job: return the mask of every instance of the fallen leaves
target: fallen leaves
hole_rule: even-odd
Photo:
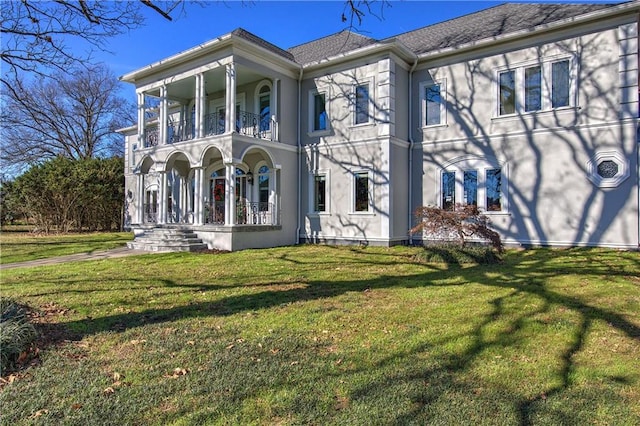
[[[119,387],[124,386],[129,386],[130,384],[131,383],[123,382],[124,377],[125,376],[118,372],[114,372],[111,374],[111,378],[113,382],[109,387],[106,388],[101,392],[105,395],[109,395],[114,394]]]
[[[185,375],[189,373],[191,371],[188,369],[181,368],[177,367],[179,368],[175,368],[171,374],[166,374],[162,377],[168,378],[175,379]]]
[[[30,416],[29,415],[29,419],[33,419],[37,418],[41,416],[49,413],[49,410],[47,409],[42,409],[37,411]]]

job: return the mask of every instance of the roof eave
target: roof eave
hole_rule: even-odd
[[[329,65],[353,60],[362,57],[390,50],[395,52],[409,63],[414,61],[418,56],[399,40],[395,39],[387,39],[387,40],[356,49],[316,61],[303,64],[303,69],[306,71],[311,71]]]
[[[215,50],[236,44],[250,47],[250,48],[277,59],[283,63],[296,69],[300,69],[300,65],[294,61],[288,59],[242,37],[231,33],[226,34],[187,50],[154,63],[122,76],[119,79],[126,82],[133,83],[152,74],[169,68],[176,65],[206,54]]]
[[[430,51],[417,55],[419,60],[434,59],[455,54],[458,54],[481,47],[512,41],[529,36],[540,31],[544,31],[557,30],[578,24],[582,24],[606,18],[610,18],[619,15],[627,14],[634,11],[640,11],[640,3],[636,2],[628,2],[610,8],[568,18],[550,23],[537,26],[531,29],[522,30],[495,37],[487,38],[452,47]]]

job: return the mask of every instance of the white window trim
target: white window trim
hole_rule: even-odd
[[[353,85],[352,99],[353,99],[351,110],[353,119],[352,120],[352,127],[358,127],[370,125],[374,123],[374,117],[375,111],[374,107],[375,103],[374,101],[375,97],[374,90],[375,86],[373,77],[370,79],[362,80]],[[364,86],[368,86],[368,113],[368,120],[363,123],[356,123],[357,115],[357,88],[360,86]]]
[[[254,201],[259,202],[259,187],[258,180],[260,175],[259,171],[262,166],[266,166],[269,170],[268,174],[269,182],[269,186],[268,188],[269,192],[268,203],[274,204],[275,193],[274,188],[274,169],[265,160],[261,160],[253,167],[255,168],[251,171],[254,177],[254,184],[252,185],[251,196],[252,194],[251,200],[256,200]]]
[[[484,214],[489,216],[494,215],[509,214],[509,170],[508,163],[491,158],[485,158],[474,156],[464,156],[445,163],[442,168],[438,168],[435,173],[436,191],[435,190],[436,200],[435,204],[442,209],[442,176],[443,172],[455,172],[455,189],[454,196],[457,204],[464,201],[463,172],[467,171],[478,171],[477,190],[477,205],[479,210]],[[487,170],[497,169],[501,169],[501,211],[488,211],[486,204],[486,174]]]
[[[331,125],[329,117],[329,110],[330,90],[327,88],[318,88],[309,91],[308,96],[308,136],[321,136],[330,134]],[[314,127],[315,110],[314,109],[314,99],[316,95],[320,95],[324,93],[325,99],[325,111],[327,116],[326,129],[319,130],[315,130]]]
[[[271,122],[274,116],[273,111],[274,111],[273,98],[273,86],[271,81],[267,80],[261,80],[256,87],[254,93],[254,110],[256,115],[260,116],[260,90],[265,86],[269,87],[269,105],[270,115],[269,117],[270,127],[272,127]]]
[[[578,104],[577,94],[578,72],[578,61],[575,54],[563,55],[550,56],[543,59],[524,62],[496,68],[494,72],[494,118],[507,118],[519,115],[532,115],[552,111],[559,111],[569,109],[574,109]],[[569,60],[569,105],[552,109],[551,103],[552,87],[552,64],[558,62],[564,61]],[[542,75],[541,90],[542,95],[541,104],[541,109],[534,111],[525,111],[525,69],[536,66],[540,66]],[[509,71],[515,71],[516,98],[515,107],[515,112],[510,114],[500,114],[500,74]]]
[[[590,181],[596,186],[600,188],[613,188],[617,187],[628,178],[630,174],[628,162],[623,154],[617,150],[612,150],[610,151],[600,151],[593,155],[586,164],[587,176]],[[598,165],[605,161],[614,161],[618,166],[618,172],[613,178],[604,178],[598,174]]]
[[[420,102],[420,124],[423,129],[428,129],[447,125],[447,111],[446,104],[447,100],[446,79],[440,79],[442,80],[424,81],[419,84]],[[427,125],[426,120],[426,108],[427,104],[426,95],[426,88],[435,85],[440,85],[440,91],[441,102],[440,107],[440,124]]]
[[[363,216],[374,215],[374,200],[373,196],[374,194],[373,187],[372,172],[368,170],[360,169],[355,169],[351,171],[351,181],[350,210],[349,215],[361,215]],[[368,207],[366,211],[356,211],[355,207],[356,201],[356,176],[362,174],[366,174],[368,181]]]
[[[330,200],[331,176],[330,169],[319,169],[309,173],[309,195],[308,199],[309,203],[308,208],[308,215],[313,216],[327,216],[331,215],[331,204]],[[325,176],[325,211],[315,211],[315,176]]]

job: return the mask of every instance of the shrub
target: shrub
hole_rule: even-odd
[[[436,207],[427,206],[419,207],[415,213],[417,225],[410,230],[411,235],[420,232],[430,240],[442,242],[450,242],[457,241],[460,247],[465,247],[469,239],[473,239],[487,242],[499,253],[503,253],[503,244],[498,233],[489,228],[490,219],[481,213],[476,205],[464,205],[456,204],[453,210],[446,210]]]
[[[433,243],[425,246],[423,250],[416,254],[414,258],[416,261],[428,263],[465,264],[496,264],[502,262],[501,256],[492,247],[479,245],[463,247],[445,243]]]
[[[32,343],[37,338],[37,333],[32,324],[28,321],[25,309],[14,301],[10,299],[0,298],[0,374],[4,375],[7,370],[15,367],[22,354],[27,353]]]

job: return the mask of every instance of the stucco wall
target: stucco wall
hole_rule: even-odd
[[[490,213],[493,223],[507,241],[524,244],[589,245],[638,247],[638,148],[636,132],[637,102],[637,40],[621,42],[621,34],[636,33],[636,23],[622,26],[617,23],[607,28],[581,28],[582,35],[559,40],[537,40],[533,37],[519,43],[506,46],[504,51],[482,58],[453,57],[450,63],[439,63],[437,67],[425,67],[416,72],[413,85],[417,93],[421,81],[446,81],[446,124],[439,126],[419,129],[414,134],[422,147],[416,157],[422,165],[423,177],[415,205],[441,205],[440,178],[443,169],[451,166],[455,159],[473,156],[501,166],[503,171],[503,195],[506,206],[501,213]],[[573,105],[557,109],[499,116],[497,75],[500,70],[523,68],[558,58],[571,58],[575,96]],[[603,160],[617,161],[619,169],[615,185],[600,181],[595,168]],[[415,104],[415,120],[420,121],[420,104]],[[628,78],[635,72],[635,80]]]

